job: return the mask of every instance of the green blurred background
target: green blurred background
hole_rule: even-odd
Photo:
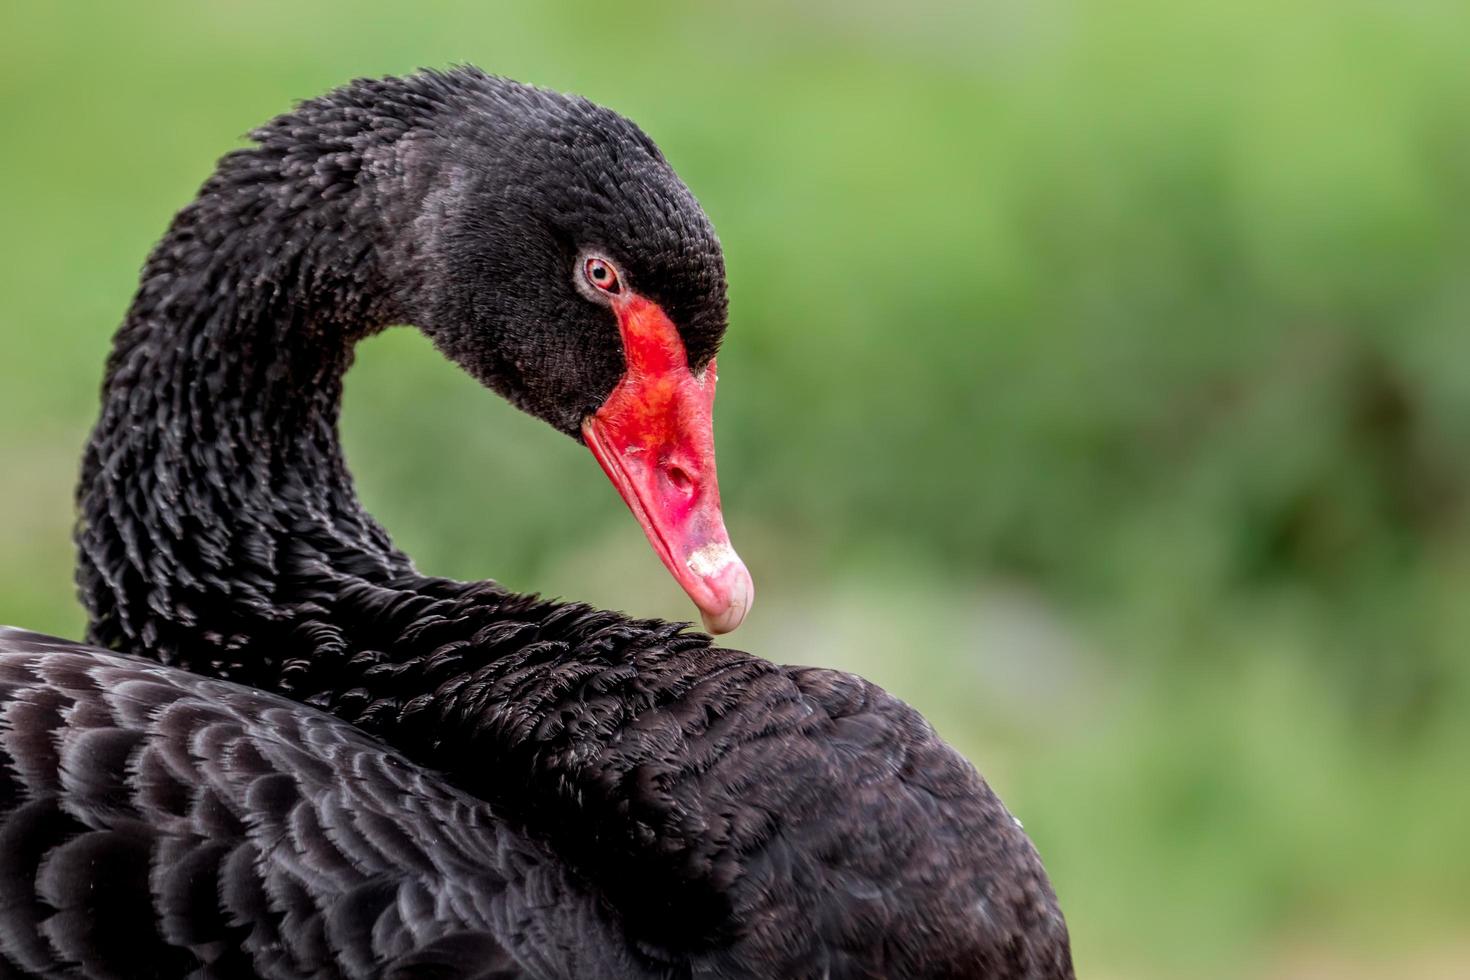
[[[1091,977],[1461,977],[1470,975],[1470,112],[1470,7],[1460,2],[1065,3],[391,4],[186,2],[6,4],[0,11],[0,620],[76,636],[83,622],[70,585],[71,487],[105,352],[147,250],[222,153],[255,123],[349,78],[464,62],[608,103],[643,124],[705,204],[726,245],[733,303],[718,413],[721,473],[730,527],[759,584],[759,603],[733,642],[772,659],[857,669],[920,707],[989,777],[1041,847],[1073,929],[1080,974]],[[447,366],[414,331],[396,330],[366,344],[348,384],[345,435],[364,498],[425,570],[680,618],[692,615],[586,451],[512,411]]]

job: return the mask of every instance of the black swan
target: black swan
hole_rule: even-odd
[[[256,130],[252,146],[229,153],[152,253],[112,353],[79,490],[80,593],[91,616],[90,647],[14,630],[0,631],[0,978],[899,977],[1071,978],[1067,929],[1034,847],[984,781],[915,711],[858,676],[772,664],[666,623],[421,575],[358,504],[337,437],[341,382],[357,339],[396,322],[417,324],[450,359],[515,404],[589,445],[712,630],[734,627],[750,604],[749,580],[723,533],[709,417],[726,308],[722,253],[706,217],[652,142],[632,122],[587,102],[465,69],[351,83]]]

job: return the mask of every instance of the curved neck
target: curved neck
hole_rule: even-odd
[[[724,711],[711,678],[740,687],[751,711],[721,739],[731,744],[812,723],[781,671],[681,628],[508,593],[493,582],[461,583],[421,576],[359,504],[336,431],[343,381],[356,340],[393,322],[422,321],[429,296],[416,216],[440,205],[428,127],[375,116],[361,103],[312,107],[317,130],[303,133],[298,112],[255,134],[259,146],[229,155],[153,252],[109,360],[98,423],[86,450],[78,495],[79,590],[90,615],[89,639],[104,646],[284,694],[343,717],[479,796],[553,844],[575,867],[588,869],[641,936],[676,943],[712,941],[728,918],[735,855],[766,832],[754,819],[713,837],[700,831],[713,758],[686,772],[672,764],[686,738],[704,732]],[[652,785],[636,775],[660,757],[673,766]],[[635,719],[661,715],[667,720],[630,734]]]
[[[102,411],[84,457],[78,500],[79,589],[91,617],[92,641],[243,680],[259,666],[260,654],[232,656],[253,621],[272,618],[299,579],[313,573],[341,573],[383,581],[412,567],[358,504],[336,432],[343,380],[356,340],[408,315],[408,284],[393,274],[405,259],[413,182],[404,178],[403,126],[329,105],[314,112],[315,139],[277,122],[254,134],[260,145],[226,156],[194,202],[180,212],[144,267],[139,290],[116,337],[102,390]]]

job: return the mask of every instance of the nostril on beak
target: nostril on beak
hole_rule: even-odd
[[[666,465],[665,470],[665,475],[673,487],[682,493],[688,493],[692,490],[693,480],[684,469],[676,465]]]

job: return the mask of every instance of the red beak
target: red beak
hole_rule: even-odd
[[[628,371],[601,408],[582,423],[583,438],[645,532],[656,553],[701,612],[706,630],[719,635],[739,627],[753,601],[753,584],[748,571],[731,546],[722,515],[715,463],[712,412],[717,377],[713,360],[700,374],[691,372],[679,332],[657,304],[627,291],[612,297],[623,342]]]

